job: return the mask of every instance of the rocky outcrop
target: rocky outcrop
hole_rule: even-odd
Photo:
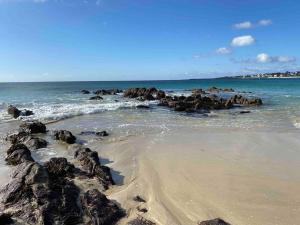
[[[106,196],[97,190],[82,190],[77,187],[73,181],[75,167],[64,158],[53,158],[46,162],[44,166],[34,162],[25,162],[18,165],[13,173],[11,182],[4,187],[1,191],[2,198],[0,207],[4,209],[4,213],[9,212],[11,217],[17,219],[19,223],[30,225],[55,225],[60,224],[71,225],[75,224],[106,225],[113,224],[124,215],[124,212],[113,202],[106,198]]]
[[[205,91],[210,92],[217,92],[215,93],[224,92],[235,92],[234,89],[230,88],[223,88],[225,89],[214,87],[210,87],[212,88],[209,88]]]
[[[20,116],[30,116],[34,114],[32,111],[24,109],[25,110],[19,110],[17,107],[10,105],[7,110],[8,114],[13,116],[14,119],[15,117],[15,119],[19,117]]]
[[[42,148],[46,148],[48,143],[47,141],[41,138],[35,137],[31,137],[30,139],[24,142],[28,148],[34,150]]]
[[[81,202],[83,210],[83,211],[88,217],[86,224],[105,225],[112,225],[122,217],[124,216],[124,212],[120,210],[118,206],[114,203],[106,198],[106,196],[97,190],[95,189],[91,189],[93,190],[89,190],[81,196]]]
[[[31,153],[29,149],[23,144],[19,144],[19,143],[11,146],[7,151],[7,155],[5,159],[8,165],[17,165],[26,162],[32,162],[34,161],[32,157],[31,158]]]
[[[124,97],[131,98],[139,98],[137,99],[141,101],[148,100],[152,100],[161,99],[165,97],[165,92],[164,92],[153,87],[154,88],[133,88],[127,89],[124,93]]]
[[[99,95],[115,95],[119,93],[121,93],[124,91],[120,89],[101,89],[96,91],[95,90],[94,94]]]
[[[262,100],[259,98],[247,98],[241,95],[236,95],[232,96],[229,100],[228,98],[228,102],[230,102],[230,104],[233,104],[247,106],[259,106],[263,104]]]
[[[53,137],[56,141],[57,140],[64,142],[68,144],[74,144],[76,140],[76,138],[70,131],[64,130],[60,130],[56,131],[53,131]]]
[[[21,143],[25,142],[31,138],[31,135],[29,133],[22,131],[12,134],[6,136],[5,140],[10,142],[12,144]]]
[[[7,113],[13,116],[13,118],[18,118],[20,116],[21,112],[19,109],[14,106],[10,105],[8,108],[7,112],[9,112]]]
[[[100,183],[103,187],[105,191],[109,186],[114,184],[114,182],[111,175],[109,167],[103,166],[100,163],[99,157],[97,152],[93,151],[88,148],[81,147],[79,146],[75,152],[75,159],[77,159],[81,166],[82,170],[86,172],[89,176],[97,178],[100,182]]]
[[[97,95],[97,96],[90,97],[89,100],[103,100],[103,98],[102,97]]]
[[[90,91],[86,90],[81,90],[81,93],[84,94],[90,94]]]
[[[34,122],[25,122],[20,125],[20,132],[23,132],[31,134],[44,133],[46,133],[46,128],[45,124],[42,123],[37,121],[32,121]]]
[[[217,218],[215,219],[209,220],[200,222],[199,225],[230,225],[230,224],[219,218]]]

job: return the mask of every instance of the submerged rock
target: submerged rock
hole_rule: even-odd
[[[20,125],[20,132],[25,132],[31,134],[42,133],[46,133],[46,128],[45,124],[42,123],[37,121],[33,121],[35,122],[25,122]]]
[[[138,195],[134,197],[133,200],[137,202],[141,202],[145,203],[147,201],[143,199],[143,198]]]
[[[122,93],[123,91],[124,90],[116,89],[102,89],[95,91],[94,94],[99,95],[115,95],[119,93]]]
[[[90,97],[89,101],[90,100],[103,100],[103,98],[102,97],[97,95],[97,96]]]
[[[13,116],[13,118],[18,118],[20,116],[21,112],[17,107],[10,105],[8,108],[7,112],[9,112],[7,113]]]
[[[109,167],[103,166],[100,163],[99,157],[97,152],[93,151],[92,151],[88,148],[78,147],[75,153],[75,157],[79,162],[83,170],[84,171],[90,175],[90,176],[95,177],[99,180],[104,190],[108,188],[109,186],[114,184],[114,182],[111,175]]]
[[[60,131],[55,131],[53,132],[53,136],[55,140],[59,140],[66,143],[71,144],[75,143],[76,139],[76,138],[70,131],[64,130],[58,130]]]
[[[95,131],[83,131],[79,134],[82,135],[94,135],[102,137],[109,136],[109,133],[108,132],[104,130],[104,131],[97,132]]]
[[[20,116],[30,116],[34,114],[31,110],[26,110],[26,109],[21,111],[21,109],[20,111],[17,107],[10,105],[8,108],[7,113],[8,111],[8,114],[12,115],[15,119],[19,117]]]
[[[217,218],[215,219],[209,220],[200,222],[199,225],[230,225],[230,224],[219,218]]]
[[[81,93],[84,94],[90,94],[90,91],[86,90],[81,90]]]

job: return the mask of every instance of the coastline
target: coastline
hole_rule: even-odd
[[[245,126],[246,119],[258,115],[258,108],[252,106],[250,115],[240,114],[240,108],[234,109],[227,114],[212,115],[211,119],[203,117],[197,117],[177,112],[170,113],[169,109],[150,106],[149,108],[135,108],[103,112],[98,114],[81,115],[65,119],[50,121],[46,122],[48,130],[69,130],[77,137],[77,143],[98,153],[102,165],[109,167],[115,184],[103,193],[126,212],[126,216],[118,222],[118,225],[125,225],[139,216],[150,220],[159,225],[194,225],[204,221],[220,217],[232,225],[251,225],[296,224],[300,223],[297,217],[300,206],[300,199],[298,195],[300,189],[299,160],[300,156],[298,149],[300,143],[298,139],[299,130],[288,123],[283,123],[278,127],[261,127],[251,119],[247,123],[255,125],[250,127]],[[50,140],[49,136],[43,136],[51,144],[46,148],[32,151],[32,156],[37,162],[42,164],[54,157],[65,157],[70,163],[77,164],[72,146]],[[15,120],[4,124],[0,131],[3,136],[9,131],[16,130],[21,121]],[[110,135],[106,138],[80,134],[84,131],[91,132],[107,130]],[[8,181],[8,172],[12,168],[5,165],[1,158],[1,180]],[[84,190],[88,187],[93,187],[95,180],[90,180],[86,183],[75,181]],[[4,142],[1,146],[1,154],[4,158],[8,147]],[[147,202],[138,202],[133,200],[135,196],[141,196]],[[230,126],[233,122],[239,126]],[[209,123],[215,118],[214,124]],[[227,125],[223,124],[225,120]]]

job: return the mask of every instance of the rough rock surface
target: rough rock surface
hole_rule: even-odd
[[[54,131],[53,133],[53,137],[55,140],[59,140],[66,143],[71,144],[75,143],[76,139],[76,138],[70,131],[64,130],[57,130],[59,131]]]
[[[48,145],[47,141],[41,138],[33,137],[30,138],[30,139],[25,142],[26,146],[30,149],[34,149],[34,150],[47,147],[47,143]]]
[[[37,121],[32,121],[34,122],[25,122],[20,125],[20,132],[25,132],[31,134],[42,133],[46,133],[46,128],[45,124],[42,123]]]
[[[19,109],[14,106],[10,105],[7,110],[8,114],[12,115],[14,119],[15,118],[18,118],[20,116],[21,112]]]
[[[34,161],[32,157],[31,158],[31,153],[29,149],[23,144],[18,143],[13,145],[7,150],[7,155],[5,159],[6,163],[10,165],[17,165],[26,162],[32,162]]]
[[[108,225],[114,224],[117,220],[124,216],[124,212],[120,210],[118,206],[114,203],[106,198],[106,196],[94,188],[93,190],[89,190],[81,196],[81,203],[85,214],[88,215],[89,220],[86,224]]]
[[[230,225],[230,224],[219,218],[217,218],[215,219],[209,220],[200,222],[199,225]]]
[[[11,144],[22,143],[28,141],[31,137],[30,133],[24,132],[25,131],[20,131],[20,132],[8,135],[7,136],[5,139],[5,140],[10,142]]]
[[[139,217],[129,222],[128,225],[155,225],[155,223],[140,216]]]
[[[122,210],[114,203],[105,197],[105,195],[96,190],[81,190],[76,186],[72,180],[74,173],[74,165],[70,164],[65,158],[53,158],[46,162],[44,166],[34,162],[25,162],[18,165],[13,173],[11,182],[6,185],[1,191],[2,198],[0,207],[4,209],[4,213],[9,212],[12,217],[17,219],[21,224],[32,225],[75,225],[79,224],[100,225],[107,225],[112,224],[124,215]]]
[[[164,97],[165,97],[165,92],[164,92],[153,87],[154,88],[133,88],[127,89],[124,93],[124,97],[131,98],[139,98],[137,99],[143,101],[146,100],[151,100],[160,99]]]
[[[119,93],[122,93],[123,91],[119,89],[101,89],[96,91],[95,90],[94,94],[99,95],[115,95]]]
[[[97,152],[93,151],[92,151],[88,148],[78,147],[78,148],[75,152],[75,157],[79,162],[82,168],[82,170],[89,174],[92,177],[96,177],[100,182],[102,186],[103,184],[103,189],[107,189],[109,185],[113,185],[114,183],[110,172],[110,168],[105,166],[102,166],[100,163],[99,157]]]

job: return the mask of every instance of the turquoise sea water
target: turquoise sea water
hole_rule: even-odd
[[[86,89],[92,91],[99,89],[104,89],[115,88],[124,89],[132,87],[154,87],[168,91],[172,94],[188,94],[190,89],[197,88],[208,88],[214,86],[221,88],[232,88],[238,92],[252,92],[249,95],[262,98],[264,103],[263,107],[255,108],[251,108],[252,113],[248,115],[238,116],[236,112],[240,109],[213,112],[206,117],[200,116],[197,119],[202,121],[204,126],[220,126],[243,127],[247,128],[255,126],[264,127],[272,126],[277,127],[297,128],[300,127],[300,79],[253,79],[249,80],[243,79],[205,79],[201,80],[154,81],[101,82],[62,82],[28,83],[0,83],[0,119],[1,123],[11,121],[10,115],[9,117],[6,112],[8,104],[12,104],[22,109],[25,108],[35,111],[35,115],[28,119],[39,119],[44,121],[62,119],[88,114],[95,114],[110,110],[116,110],[121,113],[128,108],[133,108],[140,103],[133,100],[125,99],[120,96],[105,96],[103,101],[89,101],[88,98],[92,95],[82,95],[79,90]],[[163,110],[157,109],[156,113],[166,114],[166,115],[175,113],[168,110]],[[156,108],[156,102],[146,102],[142,104],[149,104]]]

